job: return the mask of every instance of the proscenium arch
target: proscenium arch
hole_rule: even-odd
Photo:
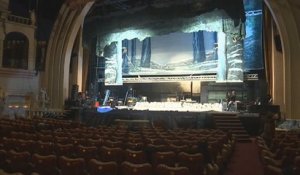
[[[72,8],[67,5],[67,3],[63,4],[60,10],[52,31],[47,49],[46,62],[46,67],[45,76],[43,84],[46,88],[47,91],[50,98],[50,107],[62,109],[64,106],[64,100],[68,97],[69,85],[69,67],[71,56],[72,48],[74,44],[76,37],[81,30],[82,25],[85,17],[87,13],[90,9],[94,2],[94,1],[85,4],[84,8],[76,9]]]
[[[47,64],[46,72],[47,78],[46,82],[51,100],[51,107],[62,108],[64,100],[67,96],[69,87],[68,86],[70,57],[72,48],[76,35],[80,31],[80,27],[83,22],[86,12],[88,12],[94,2],[88,2],[84,7],[79,14],[73,16],[72,21],[77,21],[73,23],[75,26],[68,29],[69,34],[66,41],[55,39],[50,39],[49,41],[47,57],[47,63],[53,63],[51,64]],[[269,8],[277,26],[281,37],[283,49],[284,63],[284,110],[286,114],[289,118],[294,115],[300,115],[300,109],[297,109],[295,101],[296,97],[290,95],[298,89],[292,86],[291,82],[296,79],[293,78],[291,72],[291,68],[293,68],[292,57],[296,57],[298,51],[300,47],[299,37],[296,24],[293,15],[289,12],[291,12],[291,8],[288,2],[284,1],[264,0],[265,3]],[[56,23],[56,27],[60,26],[64,26],[65,21],[60,19],[63,13],[67,14],[69,10],[66,10],[66,4],[64,4],[60,12],[62,14],[58,18]],[[59,53],[55,52],[55,49],[52,48],[60,42],[65,44],[59,44],[64,46],[64,51],[60,57],[56,57]],[[60,67],[59,71],[55,71],[54,66],[59,65]],[[58,31],[53,31],[51,35],[59,35]],[[58,82],[53,79],[58,78]],[[51,53],[52,50],[55,53]],[[52,41],[56,40],[56,42]]]
[[[300,82],[291,72],[296,70],[299,65],[295,63],[299,50],[300,46],[299,35],[295,19],[292,13],[292,10],[289,1],[285,1],[263,0],[269,9],[271,13],[280,34],[282,43],[283,51],[283,78],[284,80],[283,85],[284,101],[284,105],[282,110],[287,118],[293,118],[300,115],[300,110],[297,106],[298,102],[295,101],[299,98],[299,86]]]

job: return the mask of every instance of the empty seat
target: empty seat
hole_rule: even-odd
[[[57,157],[54,155],[48,155],[44,156],[37,154],[33,154],[32,157],[33,171],[38,173],[42,175],[57,175],[58,173],[57,161]]]
[[[266,165],[264,168],[264,174],[267,175],[283,175],[282,170],[283,169],[270,165]]]
[[[188,145],[179,145],[171,144],[168,146],[169,150],[173,151],[177,154],[180,152],[186,152],[188,149],[189,148]]]
[[[85,146],[86,144],[86,139],[84,138],[78,138],[72,137],[71,139],[71,143],[76,146],[78,145],[82,145]]]
[[[54,150],[54,146],[52,142],[46,142],[38,141],[35,145],[35,147],[34,152],[39,154],[42,155],[49,155],[53,154]]]
[[[140,151],[144,149],[144,143],[142,142],[127,142],[126,144],[126,148],[131,150]]]
[[[34,150],[36,143],[35,141],[31,140],[23,140],[19,139],[18,138],[17,143],[18,141],[17,150],[22,152],[23,151],[30,151],[28,152],[32,153],[36,150]]]
[[[124,148],[124,145],[122,141],[115,141],[109,140],[105,140],[103,144],[104,146],[112,148]]]
[[[63,144],[57,143],[55,146],[55,152],[57,155],[58,156],[64,156],[62,155],[69,157],[73,157],[74,155],[74,145],[72,144]]]
[[[5,166],[6,168],[6,162],[7,154],[8,154],[6,150],[2,149],[0,149],[0,167],[4,168]]]
[[[181,152],[178,154],[178,158],[177,158],[179,166],[183,166],[188,167],[191,175],[203,175],[204,173],[204,167],[205,167],[203,155],[201,153],[191,154],[183,152]]]
[[[118,163],[121,163],[124,159],[124,153],[122,149],[120,148],[111,148],[104,146],[102,148],[101,146],[100,153],[100,159],[103,161],[114,161]]]
[[[45,142],[53,142],[54,140],[53,136],[51,135],[49,135],[39,134],[38,137],[39,140]]]
[[[161,164],[157,166],[155,170],[157,174],[158,175],[190,175],[189,173],[189,169],[186,167],[171,167],[164,164]]]
[[[152,167],[150,163],[147,163],[137,164],[125,161],[121,164],[121,174],[124,175],[153,175],[153,171]]]
[[[136,151],[128,149],[127,148],[124,152],[124,157],[126,162],[127,161],[133,163],[146,163],[147,161],[146,154],[142,151]]]
[[[18,142],[17,144],[17,139],[13,138],[9,138],[5,137],[2,139],[3,143],[3,148],[6,150],[11,150],[9,149],[17,150]]]
[[[26,174],[30,172],[31,171],[31,167],[29,163],[30,161],[30,153],[26,151],[24,152],[17,152],[13,150],[9,150],[11,151],[7,152],[6,162],[5,162],[10,173],[11,172],[21,172]]]
[[[85,170],[84,172],[85,166],[85,160],[82,158],[69,158],[64,156],[60,156],[59,159],[58,164],[61,171],[60,170],[60,175],[81,175],[85,174]]]
[[[100,175],[98,174],[105,175],[117,175],[118,173],[118,166],[117,162],[112,161],[108,162],[105,162],[99,161],[95,159],[90,159],[90,161],[88,163],[88,171],[90,175]]]
[[[70,139],[67,137],[63,137],[55,136],[54,139],[55,143],[66,144],[72,143]]]
[[[154,153],[152,160],[152,165],[155,167],[160,164],[165,164],[169,166],[175,166],[176,160],[176,153],[172,151],[166,151],[164,152],[158,152]]]
[[[103,144],[104,140],[100,138],[96,139],[89,138],[88,140],[87,138],[87,145],[90,146],[95,146],[99,148],[102,146],[103,146]]]
[[[293,174],[297,175],[295,174],[300,174],[300,156],[296,156],[298,157],[295,157],[294,162],[294,169],[293,172],[294,170]]]
[[[78,146],[77,147],[76,152],[76,156],[79,157],[81,157],[85,159],[85,160],[89,160],[93,158],[97,158],[97,150],[98,150],[96,146],[84,146],[80,145]]]

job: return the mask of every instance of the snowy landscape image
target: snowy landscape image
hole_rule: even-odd
[[[147,67],[141,66],[142,48],[142,42],[138,41],[136,44],[136,53],[134,61],[131,61],[129,65],[129,72],[122,75],[177,75],[181,74],[185,75],[198,74],[212,73],[216,73],[217,67],[217,61],[213,57],[215,53],[213,46],[214,43],[204,43],[206,49],[205,52],[205,58],[202,58],[203,61],[199,62],[195,61],[193,57],[193,33],[183,33],[177,32],[179,33],[172,33],[167,35],[152,37],[151,40],[151,58],[150,65]],[[132,53],[130,51],[128,54],[129,59],[132,57]],[[130,41],[128,47],[132,47]]]

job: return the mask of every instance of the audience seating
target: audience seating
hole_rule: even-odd
[[[264,167],[264,174],[267,175],[283,175],[283,173],[281,169],[275,166],[269,165],[268,165]]]
[[[156,152],[155,152],[152,159],[152,163],[154,167],[158,166],[160,164],[165,164],[169,166],[175,166],[176,160],[176,153],[172,151],[168,151],[162,152],[158,151]]]
[[[53,142],[49,142],[37,141],[37,144],[35,144],[35,149],[34,147],[35,152],[41,155],[49,155],[54,154],[54,147]]]
[[[0,154],[5,160],[0,160],[0,164],[4,171],[11,173],[15,172],[12,168],[13,164],[24,174],[32,173],[41,174],[58,174],[62,175],[67,174],[116,174],[120,175],[127,174],[155,174],[172,173],[184,175],[201,174],[204,170],[208,171],[207,175],[218,175],[218,166],[229,160],[233,145],[231,141],[223,131],[212,129],[183,129],[167,130],[163,128],[153,128],[149,127],[139,128],[130,128],[111,126],[88,127],[71,121],[67,121],[56,119],[39,118],[27,119],[17,119],[13,120],[0,118],[0,133],[1,137]],[[17,159],[13,159],[12,154],[20,155],[24,154],[23,166]],[[220,164],[214,164],[219,160]]]
[[[144,151],[136,151],[128,149],[127,148],[124,152],[124,160],[128,162],[135,163],[147,163],[148,161],[146,155]]]
[[[117,175],[119,171],[118,163],[113,161],[105,162],[99,161],[95,159],[90,159],[90,161],[88,163],[88,171],[90,175]]]
[[[11,150],[7,152],[6,157],[6,161],[5,163],[7,168],[9,172],[21,172],[25,174],[27,174],[32,171],[29,163],[30,161],[30,156],[31,156],[29,152],[25,151],[26,152],[17,152],[13,150]]]
[[[33,169],[35,173],[36,172],[42,175],[57,175],[59,174],[58,170],[57,161],[57,157],[55,155],[51,155],[43,156],[38,154],[34,154],[32,155],[32,159],[31,161],[33,165]]]
[[[156,167],[156,171],[157,175],[191,175],[189,174],[189,170],[188,168],[183,166],[177,167],[173,167],[163,164],[161,164]]]
[[[300,148],[298,144],[297,144],[300,139],[300,134],[296,132],[284,131],[276,131],[273,139],[272,139],[270,144],[266,144],[265,140],[261,137],[257,137],[257,144],[260,152],[261,158],[262,163],[264,164],[264,168],[265,174],[271,174],[277,175],[282,174],[287,175],[285,174],[290,174],[294,175],[299,174],[299,162],[297,166],[297,159],[300,155]]]
[[[178,155],[178,162],[179,166],[184,166],[189,168],[190,175],[204,175],[204,168],[205,168],[203,155],[201,153],[191,154],[183,152],[180,152]]]
[[[104,146],[102,148],[101,146],[100,156],[100,160],[105,161],[114,161],[118,163],[119,165],[124,159],[124,151],[120,148],[111,148]]]
[[[57,143],[54,147],[56,155],[58,156],[62,156],[64,155],[68,157],[74,157],[74,151],[75,153],[74,145],[70,143],[71,144],[63,144]]]
[[[69,158],[64,156],[60,156],[58,161],[58,165],[60,169],[60,175],[82,175],[86,174],[85,169],[85,160],[82,158]]]
[[[98,150],[97,152],[97,147],[95,146],[84,146],[80,145],[78,147],[77,145],[76,154],[77,157],[81,157],[83,158],[87,161],[93,158],[97,158],[98,157],[97,154]]]
[[[121,174],[124,175],[153,175],[153,171],[152,167],[150,163],[143,163],[137,164],[125,161],[121,164]]]
[[[293,174],[296,174],[294,175],[299,174],[300,174],[300,156],[296,156],[294,160],[294,165]]]

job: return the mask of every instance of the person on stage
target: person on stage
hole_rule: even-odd
[[[230,94],[229,96],[228,94],[227,100],[228,98],[227,103],[227,111],[231,111],[234,109],[232,109],[234,106],[234,104],[236,100],[236,93],[233,89]]]

